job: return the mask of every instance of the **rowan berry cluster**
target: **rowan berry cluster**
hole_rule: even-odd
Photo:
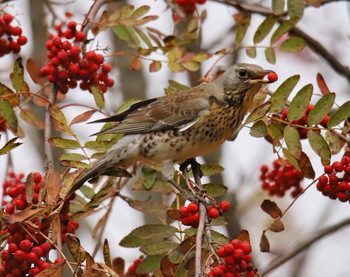
[[[11,25],[11,22],[13,22],[14,16],[8,13],[4,13],[0,18],[0,57],[1,57],[12,52],[12,53],[17,54],[20,52],[22,46],[26,44],[28,40],[26,36],[22,35],[22,31],[21,27]]]
[[[137,266],[144,260],[141,258],[137,258],[139,259],[134,260],[132,265],[128,268],[127,276],[134,277],[150,277],[150,275],[148,274],[137,274],[136,272]]]
[[[1,260],[0,271],[0,276],[12,277],[31,276],[35,276],[45,269],[51,266],[52,262],[49,261],[47,257],[52,247],[46,240],[45,236],[48,236],[51,225],[51,222],[46,215],[44,215],[40,218],[34,217],[28,221],[8,224],[3,226],[1,235],[7,237],[6,245],[0,253]],[[12,198],[12,201],[2,201],[5,208],[5,214],[11,215],[16,212],[19,212],[34,204],[38,204],[38,195],[42,185],[42,176],[38,173],[33,173],[33,177],[34,183],[33,188],[34,189],[32,203],[27,202],[26,186],[22,180],[25,174],[19,174],[9,173],[9,177],[4,183],[4,196],[8,198]],[[60,214],[61,226],[61,233],[62,243],[66,238],[66,233],[74,233],[79,226],[78,222],[72,220],[69,214],[69,202],[72,198],[65,202]],[[60,263],[65,261],[60,257],[52,263]]]
[[[310,104],[307,109],[305,113],[299,120],[295,120],[291,122],[293,124],[302,126],[309,127],[308,122],[308,116],[310,112],[314,107],[315,106]],[[307,133],[309,130],[309,128],[297,127],[296,129],[298,130],[300,137],[300,139],[306,139],[307,137]],[[326,127],[330,117],[329,115],[326,115],[323,119],[319,124],[324,127]],[[287,114],[288,116],[288,109],[286,109],[282,111],[281,119],[288,121]],[[319,131],[318,127],[317,129],[316,127],[315,131]]]
[[[261,171],[260,179],[262,182],[262,187],[264,190],[268,190],[270,195],[274,195],[282,197],[284,196],[287,190],[292,189],[291,196],[295,198],[303,192],[303,188],[301,186],[301,182],[304,178],[302,173],[295,168],[295,167],[291,165],[290,166],[284,165],[288,161],[284,161],[282,165],[278,159],[273,162],[273,167],[271,171],[267,165],[262,165],[260,169]]]
[[[198,227],[200,214],[199,213],[199,208],[197,203],[191,202],[191,204],[190,202],[186,208],[186,206],[180,207],[179,212],[180,210],[181,220],[182,224],[196,228]],[[227,201],[221,201],[218,206],[208,206],[207,210],[208,214],[208,217],[213,219],[218,217],[222,215],[224,211],[225,212],[228,211],[230,207],[230,203]]]
[[[258,276],[256,270],[251,262],[251,245],[246,241],[241,241],[237,239],[233,239],[230,243],[225,244],[223,247],[219,248],[217,252],[219,256],[224,260],[224,262],[212,268],[210,272],[208,273],[208,277],[243,277],[241,276],[250,277],[254,277]]]
[[[184,11],[186,14],[190,15],[194,13],[196,9],[196,4],[203,4],[207,1],[205,0],[175,0],[176,4],[180,6]]]
[[[317,185],[317,189],[322,192],[323,195],[328,197],[334,200],[338,199],[342,202],[350,202],[350,157],[344,155],[339,163],[339,161],[335,161],[332,165],[328,165],[324,166],[324,171],[326,175],[323,175],[319,177]]]
[[[104,55],[98,54],[94,51],[84,52],[80,46],[74,44],[74,43],[86,41],[86,33],[76,30],[77,24],[74,20],[67,23],[67,30],[62,31],[61,26],[58,30],[58,36],[51,37],[46,43],[46,47],[49,51],[48,55],[49,61],[40,71],[43,76],[47,76],[48,81],[52,83],[56,83],[59,89],[63,93],[67,93],[70,88],[76,88],[79,82],[80,89],[92,92],[93,87],[98,87],[104,92],[106,92],[108,87],[112,87],[114,84],[114,80],[108,76],[112,68],[111,65],[105,63]]]

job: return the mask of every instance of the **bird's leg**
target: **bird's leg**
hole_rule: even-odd
[[[195,190],[191,181],[189,180],[187,172],[188,172],[188,167],[190,164],[193,174],[193,176],[201,178],[203,176],[203,172],[201,170],[200,165],[196,160],[195,158],[190,158],[192,159],[187,159],[184,163],[180,164],[180,169],[185,177],[186,182],[190,189],[194,192]],[[200,182],[195,181],[196,184],[198,189],[202,190],[200,183]]]

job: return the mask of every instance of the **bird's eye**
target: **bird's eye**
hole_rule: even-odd
[[[244,69],[239,69],[238,73],[240,77],[246,77],[247,75],[247,71]]]

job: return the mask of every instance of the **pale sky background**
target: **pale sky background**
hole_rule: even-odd
[[[249,134],[249,129],[243,129],[235,142],[226,142],[222,147],[222,164],[225,168],[224,183],[232,190],[241,187],[237,194],[241,205],[238,210],[244,212],[242,226],[250,232],[255,265],[262,271],[274,256],[270,254],[259,253],[259,241],[262,230],[272,222],[269,217],[260,210],[261,201],[266,196],[265,192],[260,192],[259,169],[264,162],[269,165],[277,157],[272,154],[272,146],[262,139],[253,138]],[[341,203],[324,197],[313,187],[302,196],[284,219],[286,230],[278,234],[268,233],[272,250],[277,254],[287,252],[295,245],[324,227],[334,224],[349,216],[349,203]],[[266,62],[262,50],[258,51],[257,59],[252,59],[241,53],[239,61],[258,64],[267,69],[275,70],[279,76],[278,82],[269,86],[273,92],[288,76],[300,74],[301,78],[294,92],[310,82],[314,85],[315,91],[319,93],[316,82],[316,75],[319,71],[325,78],[330,90],[337,93],[336,103],[341,104],[349,100],[349,82],[330,68],[326,62],[306,48],[299,54],[289,54],[277,52],[277,61],[274,66]],[[339,2],[326,5],[319,9],[310,7],[306,9],[303,19],[298,25],[302,30],[318,40],[345,65],[350,65],[349,45],[350,27],[349,20],[349,3]],[[302,276],[335,277],[349,276],[349,262],[350,228],[343,229],[317,242],[310,251]],[[120,256],[126,259],[128,265],[141,254],[136,248],[126,249],[118,246],[119,241],[134,228],[142,224],[142,214],[134,211],[118,199],[115,204],[114,210],[104,236],[109,239],[113,257]],[[232,26],[232,16],[237,10],[209,1],[203,6],[198,7],[208,9],[208,17],[202,28],[207,31],[203,34],[204,47],[221,38],[219,36],[226,33],[223,28]],[[16,172],[28,173],[34,171],[44,172],[40,154],[35,152],[29,136],[22,140],[23,144],[12,152]],[[162,96],[170,78],[185,84],[189,84],[185,74],[172,74],[165,65],[160,73],[148,73],[148,66],[145,62],[143,71],[147,79],[147,92],[149,97]],[[171,17],[163,1],[132,1],[136,7],[146,3],[152,7],[150,14],[160,14],[159,20],[149,25],[171,34],[172,26]],[[28,1],[12,1],[8,11],[19,13],[18,19],[22,24],[23,32],[31,38],[28,15]],[[77,234],[81,239],[82,244],[89,252],[93,249],[89,229],[93,227],[101,215],[90,217],[88,223],[83,223]],[[79,23],[93,1],[80,0],[68,5],[70,11],[74,11],[75,18]],[[7,75],[13,63],[13,57],[9,56],[2,59],[0,66],[0,81],[8,84]],[[70,93],[65,102],[82,102],[92,104],[92,96],[85,92]],[[73,127],[84,139],[88,139],[88,135],[98,130],[99,126],[80,124]],[[252,23],[255,27],[250,27],[243,44],[251,46],[254,32],[263,19],[259,16],[252,16]],[[293,260],[266,276],[271,277],[286,277],[293,265]],[[113,110],[122,103],[122,99],[112,99],[106,94],[109,109]],[[213,51],[229,46],[235,37],[224,37],[219,45]],[[34,44],[30,41],[23,49],[22,56],[26,58],[30,57]],[[284,210],[291,201],[289,197],[282,199],[271,197]],[[69,121],[78,114],[76,109],[65,109],[65,113]],[[99,45],[108,44],[111,34],[105,34],[99,37]],[[320,165],[319,160],[304,142],[306,151],[314,157],[314,164]],[[204,69],[208,70],[217,59],[213,58],[204,63]],[[7,156],[0,156],[0,168],[4,168]],[[118,85],[122,80],[117,79],[114,89],[118,92]],[[28,131],[33,127],[23,123],[23,127]],[[316,176],[322,172],[322,168],[318,166]],[[0,183],[4,179],[3,170],[0,174]],[[269,38],[259,45],[268,45]],[[269,5],[270,1],[265,0],[260,2]],[[229,66],[222,60],[221,65]],[[101,255],[95,260],[102,261]],[[3,136],[0,145],[4,144]],[[140,196],[139,200],[146,200]],[[310,183],[306,181],[304,186]]]

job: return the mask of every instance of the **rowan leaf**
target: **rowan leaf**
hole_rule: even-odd
[[[9,88],[5,85],[1,83],[0,84],[0,94],[1,98],[9,102],[13,107],[18,105],[20,102],[19,95],[14,92]]]
[[[268,229],[274,232],[279,232],[284,231],[285,227],[284,229],[284,225],[282,221],[278,219],[276,219],[269,227]]]
[[[325,139],[327,140],[329,147],[331,150],[332,154],[338,154],[343,147],[345,143],[344,141],[339,138],[339,136],[331,131],[327,130],[325,135]]]
[[[166,217],[166,210],[170,208],[166,205],[158,202],[142,201],[130,200],[128,203],[130,207],[131,207],[141,212],[152,215],[156,217],[161,219]]]
[[[280,44],[280,49],[285,52],[296,53],[296,52],[300,52],[305,46],[305,42],[303,38],[299,37],[291,37],[282,42],[281,46]]]
[[[293,20],[286,20],[285,22],[284,20],[274,32],[270,40],[270,44],[272,45],[276,43],[281,37],[293,28],[296,22]]]
[[[134,10],[131,15],[132,18],[138,18],[144,15],[148,12],[150,11],[150,6],[146,5],[142,5],[144,6],[141,6]]]
[[[83,113],[78,115],[79,116],[74,117],[70,124],[70,126],[78,123],[84,122],[90,119],[92,115],[97,111],[95,110],[91,110],[87,111]]]
[[[272,8],[273,12],[275,15],[279,15],[283,13],[284,9],[285,1],[283,0],[272,0]]]
[[[302,0],[288,0],[287,3],[287,8],[289,16],[293,19],[297,19],[298,20],[303,16],[304,8],[304,1]]]
[[[144,43],[148,46],[149,49],[146,50],[150,51],[149,53],[153,52],[152,51],[151,49],[153,48],[152,42],[151,42],[149,37],[141,30],[139,28],[135,28],[135,30]]]
[[[65,116],[59,108],[55,105],[50,104],[49,106],[49,110],[53,121],[54,127],[55,125],[56,130],[63,132],[69,135],[74,135],[74,133],[72,129],[68,126],[66,117]]]
[[[328,114],[332,107],[334,103],[335,99],[335,93],[332,93],[325,95],[320,99],[318,101],[310,112],[308,116],[308,124],[309,126],[313,126],[319,124],[326,115]]]
[[[216,163],[205,163],[207,164],[202,164],[201,163],[200,168],[203,174],[203,176],[211,176],[216,175],[222,172],[225,169],[222,166]],[[192,170],[189,174],[190,177],[192,177]]]
[[[86,148],[92,150],[101,151],[105,151],[107,150],[115,144],[115,142],[105,141],[89,141],[84,144],[84,148]]]
[[[303,151],[298,161],[299,169],[297,170],[301,171],[304,177],[310,179],[314,179],[315,177],[315,172],[313,168],[309,158],[306,154]]]
[[[137,57],[133,57],[130,61],[130,65],[129,66],[130,70],[134,70],[137,71],[142,69],[142,63],[141,59]]]
[[[311,99],[313,91],[313,87],[312,84],[307,84],[309,85],[306,85],[298,91],[296,95],[292,100],[289,107],[288,112],[288,120],[290,121],[299,120],[305,113],[307,109]]]
[[[325,81],[323,75],[322,77],[321,73],[317,73],[317,78],[316,76],[317,84],[322,94],[325,95],[331,93],[331,92],[328,87]]]
[[[200,53],[198,53],[194,55],[193,60],[194,61],[198,62],[202,62],[208,60],[211,56],[211,54],[204,52]]]
[[[79,143],[75,140],[73,140],[57,137],[53,137],[48,140],[49,143],[54,146],[57,147],[65,149],[76,149],[80,148],[80,147]]]
[[[250,47],[246,48],[246,53],[249,57],[254,58],[256,58],[257,54],[256,47]]]
[[[185,90],[189,89],[189,87],[185,85],[180,83],[173,80],[170,80],[168,81],[170,86],[174,88],[178,91]]]
[[[274,139],[278,139],[279,140],[283,138],[283,131],[285,124],[277,121],[276,120],[272,120],[268,126],[267,125],[268,129],[267,130],[269,135]]]
[[[309,130],[307,134],[308,142],[309,140],[310,145],[317,155],[321,157],[321,161],[323,165],[326,165],[330,163],[331,156],[331,152],[327,142],[322,135],[315,131]]]
[[[36,115],[32,110],[26,109],[22,109],[20,113],[21,118],[28,123],[33,125],[37,127],[39,129],[44,129],[45,125],[41,118]]]
[[[151,189],[155,182],[157,177],[158,173],[157,171],[149,167],[145,166],[143,166],[141,172],[143,180],[143,184],[146,189]]]
[[[268,214],[273,218],[275,219],[281,216],[282,214],[282,212],[276,203],[273,201],[265,199],[260,206],[263,211]]]
[[[287,147],[289,151],[294,157],[298,159],[300,157],[302,150],[302,146],[300,140],[299,132],[296,129],[296,128],[289,126],[291,125],[286,125],[284,129],[284,138],[287,145]]]
[[[85,249],[81,246],[79,238],[71,234],[70,234],[68,235],[67,236],[67,245],[69,250],[72,255],[73,259],[78,263],[82,263],[86,258],[87,253],[86,253]]]
[[[175,235],[178,230],[178,229],[172,226],[159,224],[148,224],[136,228],[129,233],[129,235],[133,236],[138,238],[151,240],[156,241],[162,241],[167,238],[169,238]]]
[[[259,26],[256,31],[253,38],[254,44],[260,43],[269,33],[273,27],[276,22],[277,22],[277,18],[274,16],[269,16],[265,18],[265,19]]]
[[[103,93],[102,89],[98,86],[97,85],[93,85],[91,88],[92,93],[96,104],[98,108],[102,109],[105,105],[105,102]]]
[[[139,250],[145,254],[150,255],[158,255],[165,254],[174,249],[179,245],[178,243],[171,241],[154,241],[156,242],[149,243],[144,246],[142,246]]]
[[[151,72],[155,72],[159,71],[162,67],[162,63],[159,61],[154,60],[149,66],[149,71]]]
[[[240,44],[243,40],[245,36],[247,30],[250,24],[251,19],[251,15],[243,15],[243,17],[237,24],[236,35],[235,39],[237,44]]]
[[[266,235],[265,236],[265,231],[264,231],[261,236],[260,241],[259,247],[260,245],[260,251],[263,252],[270,252],[270,244],[268,239]]]
[[[278,113],[282,111],[284,107],[285,103],[288,98],[288,97],[298,82],[300,78],[300,75],[293,75],[283,82],[277,89],[273,94],[270,99],[271,104],[272,103],[270,111],[270,113]]]
[[[22,143],[17,142],[15,141],[19,138],[17,137],[15,137],[6,142],[6,144],[1,148],[0,149],[0,155],[2,155],[6,154],[13,149],[21,145]]]
[[[331,117],[327,124],[327,128],[331,128],[339,124],[344,121],[348,118],[350,117],[350,101],[346,102],[337,109],[334,114]]]
[[[163,260],[164,255],[147,255],[138,265],[136,269],[136,275],[140,275],[145,274],[156,271],[160,269],[160,265],[162,258]],[[161,277],[165,277],[167,276],[163,276]]]
[[[39,84],[37,85],[42,85],[44,84],[44,80],[41,75],[40,72],[40,70],[37,64],[33,59],[29,58],[26,63],[26,67],[29,74],[34,83]]]
[[[10,75],[11,82],[14,89],[18,92],[29,92],[30,90],[28,85],[24,80],[24,69],[22,63],[22,58],[20,57],[18,58],[17,58],[15,62],[13,71]]]
[[[269,110],[271,106],[271,102],[267,101],[254,109],[249,115],[246,120],[244,124],[248,124],[252,122],[256,121],[262,118],[266,115]]]
[[[0,118],[5,119],[6,123],[6,127],[8,127],[13,133],[17,133],[18,127],[18,122],[17,117],[10,102],[4,99],[0,98]]]
[[[170,69],[174,72],[180,72],[185,70],[185,68],[178,62],[169,62],[168,65],[169,69]]]
[[[265,57],[268,62],[272,64],[275,64],[276,63],[276,59],[275,50],[273,47],[267,47],[264,52],[265,53]]]
[[[109,244],[107,239],[104,240],[103,249],[103,253],[104,261],[107,266],[112,267],[111,255],[110,250]]]
[[[61,262],[63,263],[54,263],[50,265],[50,267],[43,269],[45,270],[40,271],[40,273],[35,275],[37,277],[59,277],[63,276],[65,262]]]
[[[265,137],[267,134],[267,128],[265,122],[261,120],[260,120],[256,122],[255,122],[251,128],[250,129],[250,135],[254,137]]]
[[[282,150],[284,156],[290,164],[296,168],[297,170],[301,171],[300,166],[299,168],[298,160],[290,153],[288,149],[283,147]]]
[[[200,68],[198,63],[194,61],[190,61],[188,62],[184,62],[183,61],[182,66],[189,71],[194,72],[198,71],[199,69]]]
[[[64,153],[66,154],[62,154],[59,158],[60,161],[65,161],[63,160],[70,161],[81,161],[87,159],[86,156],[83,155],[78,153]]]
[[[218,183],[208,183],[203,185],[203,189],[207,192],[208,195],[214,198],[222,196],[227,192],[228,188],[222,184]]]

